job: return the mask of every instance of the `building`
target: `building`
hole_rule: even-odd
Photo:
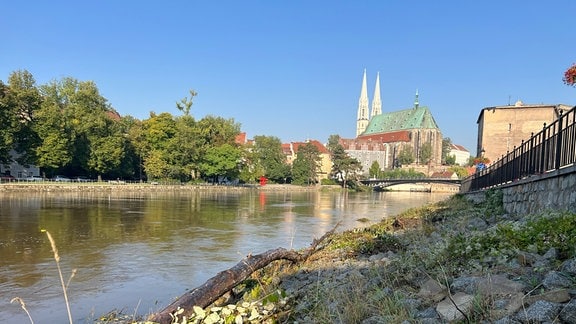
[[[380,94],[380,88],[379,73],[377,77],[371,109],[369,112],[369,104],[366,77],[366,71],[364,71],[357,113],[356,132],[356,139],[341,139],[341,143],[348,154],[357,159],[361,164],[365,175],[374,161],[378,162],[381,169],[389,169],[397,166],[398,155],[405,149],[411,148],[416,162],[413,167],[426,164],[425,171],[441,164],[442,150],[442,134],[428,107],[420,106],[417,91],[413,107],[402,110],[390,112],[383,112]],[[431,157],[427,164],[422,160],[425,145],[430,144],[431,152]]]
[[[468,164],[470,157],[470,153],[467,149],[460,145],[455,144],[451,144],[450,146],[450,150],[448,154],[455,157],[455,164],[462,166],[466,166]]]
[[[282,149],[286,157],[287,163],[291,165],[296,158],[299,147],[300,147],[308,143],[310,143],[316,147],[320,153],[321,161],[320,167],[318,171],[318,180],[327,179],[331,171],[332,163],[330,153],[326,147],[323,144],[316,140],[308,140],[305,142],[294,142],[282,144]]]
[[[10,175],[16,178],[20,179],[35,176],[40,176],[40,170],[37,166],[33,165],[23,165],[19,164],[16,160],[18,158],[18,154],[12,149],[10,152],[12,159],[9,163],[4,164],[0,163],[0,175]]]
[[[544,124],[548,125],[556,120],[560,114],[565,112],[571,109],[571,107],[563,104],[552,105],[548,104],[541,104],[531,105],[525,104],[521,101],[517,101],[514,105],[487,107],[481,110],[477,121],[478,127],[478,139],[476,151],[476,156],[481,156],[486,158],[492,162],[496,161],[522,143],[522,140],[526,140],[543,129]]]

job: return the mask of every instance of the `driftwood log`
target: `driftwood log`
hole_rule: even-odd
[[[293,250],[287,250],[283,248],[272,249],[257,255],[249,255],[231,268],[220,272],[202,285],[183,295],[159,312],[149,316],[148,320],[154,322],[165,324],[172,322],[172,315],[180,308],[185,311],[179,316],[189,316],[193,314],[193,306],[204,308],[210,305],[227,292],[248,278],[254,272],[266,266],[272,262],[283,259],[296,263],[305,261],[315,251],[317,247],[323,240],[334,232],[339,225],[339,222],[333,229],[325,234],[319,239],[315,239],[309,248],[300,253]]]

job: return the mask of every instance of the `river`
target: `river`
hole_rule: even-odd
[[[238,191],[197,191],[158,193],[154,192],[118,193],[0,193],[0,323],[30,323],[28,317],[18,303],[9,303],[14,296],[22,298],[35,323],[68,323],[68,317],[57,267],[49,240],[41,230],[47,230],[55,240],[64,279],[68,284],[68,296],[74,323],[88,323],[113,309],[127,314],[145,315],[159,310],[186,291],[202,284],[217,273],[234,265],[249,253],[256,254],[278,247],[302,249],[340,222],[339,231],[366,226],[411,208],[445,199],[451,194],[414,192],[400,192],[358,193],[242,190]]]

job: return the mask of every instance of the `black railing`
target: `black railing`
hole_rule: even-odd
[[[461,192],[473,191],[498,186],[525,178],[529,176],[543,174],[576,164],[576,106],[564,114],[560,111],[558,119],[549,125],[544,124],[543,130],[536,134],[532,134],[531,138],[526,141],[523,140],[520,146],[516,147],[486,169],[477,172],[473,175],[462,180]]]

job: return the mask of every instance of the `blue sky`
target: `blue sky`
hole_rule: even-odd
[[[120,114],[146,120],[150,111],[180,114],[175,103],[189,94],[189,88],[198,91],[191,113],[198,119],[210,115],[233,118],[251,138],[256,135],[278,136],[284,142],[317,139],[324,142],[333,133],[349,139],[355,137],[356,115],[363,70],[367,71],[369,96],[371,101],[377,71],[380,75],[383,112],[411,108],[417,88],[421,104],[430,108],[444,136],[476,153],[477,121],[481,108],[523,101],[527,103],[576,104],[576,89],[562,84],[563,72],[576,61],[575,20],[576,0],[542,1],[303,1],[54,1],[8,1],[2,5],[0,56],[0,80],[6,81],[11,72],[25,69],[33,74],[38,84],[69,77],[96,83],[101,93]]]

